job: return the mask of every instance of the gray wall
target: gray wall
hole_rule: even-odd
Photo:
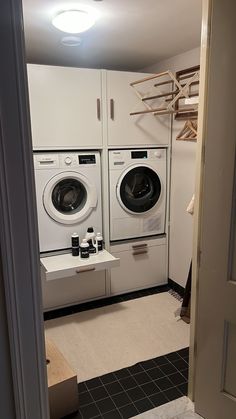
[[[185,286],[192,254],[193,221],[191,216],[186,212],[186,208],[190,201],[194,192],[195,176],[196,143],[185,142],[181,141],[176,141],[176,137],[183,126],[184,122],[173,119],[172,140],[172,154],[171,177],[170,214],[170,238],[169,261],[169,277],[182,286]],[[151,66],[145,69],[146,72],[160,72],[165,70],[169,70],[173,72],[199,64],[200,60],[200,48],[196,48]]]

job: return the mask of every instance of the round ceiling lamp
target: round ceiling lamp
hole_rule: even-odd
[[[59,13],[52,19],[52,23],[55,27],[63,32],[70,33],[80,33],[85,31],[91,28],[95,23],[97,19],[96,14],[89,10],[83,10],[80,9],[76,10],[66,10]]]
[[[76,36],[65,36],[61,39],[61,43],[64,47],[65,46],[73,47],[80,46],[82,42],[81,38],[80,38]]]

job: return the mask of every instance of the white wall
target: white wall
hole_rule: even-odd
[[[186,208],[192,197],[194,191],[195,173],[196,143],[185,142],[181,141],[176,141],[176,137],[183,126],[184,122],[173,119],[172,142],[171,186],[170,207],[170,237],[169,260],[169,278],[173,280],[182,286],[185,286],[192,254],[192,245],[193,223],[192,216],[186,212]],[[145,69],[146,72],[157,72],[167,70],[174,72],[193,66],[198,65],[200,61],[200,48],[196,48],[181,54],[173,57],[167,60],[160,62]]]

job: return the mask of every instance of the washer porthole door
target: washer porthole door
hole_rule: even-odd
[[[52,201],[54,206],[57,210],[63,214],[71,214],[79,211],[83,208],[86,203],[87,197],[87,193],[86,189],[81,181],[77,179],[71,178],[60,180],[53,189],[52,194]]]
[[[118,198],[123,208],[129,212],[137,214],[145,213],[149,211],[159,202],[161,195],[162,190],[161,183],[160,179],[157,173],[148,166],[136,166],[131,168],[123,174],[117,186]]]
[[[45,187],[43,195],[43,203],[48,215],[56,221],[63,224],[75,224],[85,219],[96,206],[98,197],[95,185],[94,185],[84,176],[75,172],[65,172],[57,175],[50,179],[50,180]]]

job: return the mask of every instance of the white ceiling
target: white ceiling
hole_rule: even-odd
[[[138,70],[162,60],[199,46],[200,42],[201,20],[201,0],[104,0],[100,1],[90,0],[23,0],[27,61],[29,62],[56,65],[75,66],[81,67],[132,70]],[[97,8],[101,16],[93,28],[79,35],[82,41],[81,45],[76,47],[63,46],[60,41],[66,34],[53,27],[50,20],[57,12],[69,7],[74,8],[82,4]]]

